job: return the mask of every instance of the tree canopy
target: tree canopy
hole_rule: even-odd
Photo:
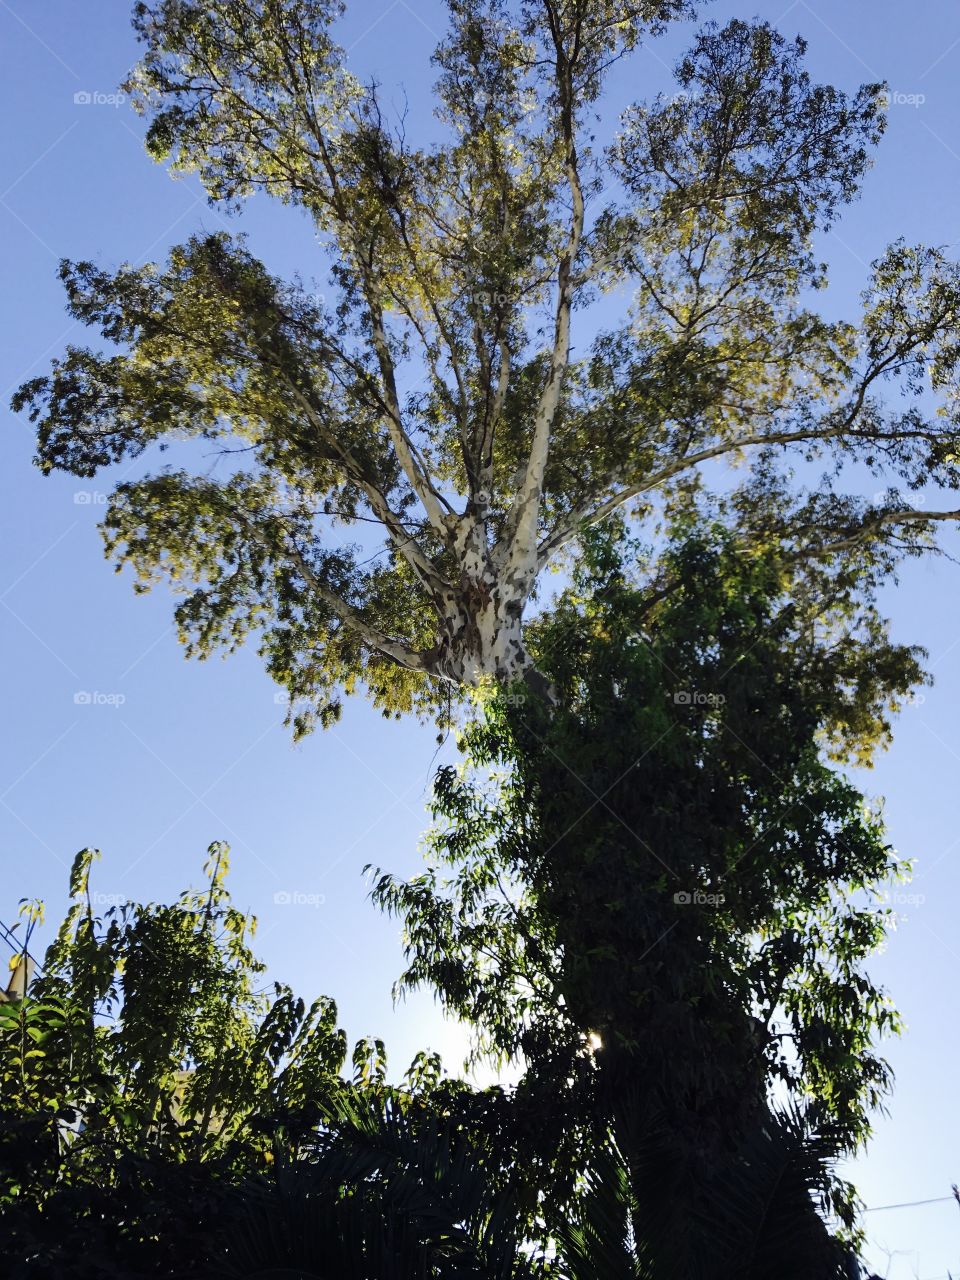
[[[682,510],[718,474],[708,464],[742,464],[733,505],[745,553],[771,535],[787,540],[814,577],[839,557],[885,564],[931,543],[939,523],[958,512],[912,505],[911,489],[958,487],[958,269],[937,249],[896,243],[875,262],[855,321],[830,321],[813,305],[826,280],[815,239],[856,195],[884,122],[884,86],[870,83],[851,93],[811,81],[803,48],[760,21],[703,26],[676,68],[677,94],[624,105],[618,132],[606,145],[596,141],[595,117],[613,65],[693,13],[686,0],[448,0],[449,31],[435,51],[438,138],[417,142],[385,114],[375,85],[357,82],[335,40],[338,0],[154,0],[133,10],[144,53],[127,86],[147,119],[150,154],[200,176],[212,202],[231,209],[258,191],[307,215],[323,247],[304,273],[329,267],[333,301],[325,305],[308,283],[275,278],[240,237],[196,235],[159,263],[106,270],[89,261],[61,265],[71,314],[101,332],[108,349],[72,348],[13,398],[38,423],[38,465],[88,476],[111,463],[176,443],[179,465],[117,484],[104,522],[108,549],[146,587],[165,577],[185,594],[176,611],[183,641],[200,656],[256,633],[270,673],[290,691],[297,730],[337,714],[340,693],[362,683],[384,711],[443,709],[462,686],[527,674],[536,682],[523,622],[543,569],[616,510],[648,525]],[[859,464],[889,487],[871,502],[850,491],[848,464]],[[200,439],[228,457],[216,473],[182,442]],[[633,300],[613,319],[603,293],[626,287]],[[906,397],[888,408],[885,387]]]

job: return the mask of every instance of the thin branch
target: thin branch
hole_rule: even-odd
[[[320,580],[298,547],[294,543],[284,548],[286,554],[296,565],[310,586],[348,628],[352,630],[372,649],[390,658],[400,666],[409,670],[426,673],[430,670],[427,657],[406,644],[387,635],[366,621],[357,610]],[[272,543],[269,549],[276,550]]]
[[[913,510],[886,512],[871,515],[865,520],[860,528],[839,541],[811,548],[808,553],[817,558],[824,558],[845,551],[854,549],[876,535],[884,526],[895,526],[901,524],[923,524],[927,522],[960,522],[960,509],[950,511],[932,511],[924,512]]]

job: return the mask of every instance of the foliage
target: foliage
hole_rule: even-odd
[[[940,251],[897,242],[874,262],[857,323],[827,320],[811,303],[827,279],[814,240],[855,196],[883,127],[883,85],[847,93],[810,81],[803,47],[760,21],[702,27],[676,69],[678,94],[624,107],[618,134],[601,150],[592,123],[612,65],[693,12],[688,0],[447,0],[449,31],[434,54],[440,138],[417,146],[385,120],[376,88],[356,81],[333,37],[339,0],[139,0],[133,14],[144,55],[127,85],[148,122],[147,150],[177,171],[194,171],[224,209],[261,192],[306,214],[325,249],[328,285],[277,279],[238,236],[194,236],[159,263],[106,270],[87,260],[60,265],[71,316],[98,331],[107,349],[72,348],[13,396],[37,427],[37,465],[82,476],[171,447],[175,464],[117,483],[103,524],[108,554],[135,571],[137,590],[172,581],[181,640],[201,658],[256,635],[269,672],[289,693],[297,733],[339,715],[340,695],[362,685],[384,711],[452,715],[451,702],[470,686],[484,711],[462,736],[469,768],[439,773],[431,869],[406,884],[381,874],[373,896],[406,922],[409,986],[426,985],[478,1030],[478,1051],[525,1066],[516,1091],[479,1093],[440,1078],[438,1062],[422,1055],[400,1088],[387,1085],[383,1044],[360,1043],[350,1083],[334,1004],[261,989],[247,920],[225,895],[226,847],[211,845],[207,887],[173,904],[92,909],[89,850],[74,864],[72,908],[29,994],[0,1004],[2,1253],[26,1275],[259,1274],[272,1268],[335,1276],[688,1277],[835,1276],[845,1261],[820,1212],[853,1226],[853,1198],[830,1164],[862,1143],[890,1080],[875,1043],[898,1019],[863,967],[890,922],[875,898],[904,868],[886,842],[880,817],[836,765],[869,760],[890,734],[890,716],[923,678],[920,652],[894,643],[875,603],[878,588],[960,514],[910,501],[919,488],[960,489],[960,272]],[[550,612],[529,620],[545,568],[565,557],[573,579]],[[604,293],[627,286],[633,301],[604,328],[589,315]],[[866,475],[888,487],[869,502],[849,490]]]
[[[774,1273],[784,1280],[846,1280],[851,1254],[830,1236],[814,1207],[814,1197],[826,1190],[836,1146],[800,1115],[785,1113],[752,1136],[738,1161],[713,1180],[690,1215],[670,1178],[671,1161],[659,1134],[644,1134],[650,1186],[661,1190],[639,1202],[633,1197],[626,1164],[614,1141],[601,1140],[583,1154],[577,1188],[544,1241],[523,1243],[523,1234],[537,1234],[516,1187],[498,1191],[487,1161],[477,1159],[483,1143],[464,1144],[459,1123],[423,1124],[401,1108],[370,1109],[342,1108],[335,1136],[309,1165],[279,1170],[276,1181],[252,1196],[246,1191],[224,1205],[231,1264],[209,1275],[235,1278],[282,1266],[297,1274],[391,1280],[422,1275],[535,1280],[765,1280]],[[352,1195],[338,1198],[334,1190],[351,1187]]]
[[[665,1128],[647,1127],[629,1136],[633,1156],[629,1163],[612,1141],[593,1150],[574,1213],[559,1222],[558,1249],[571,1280],[731,1280],[764,1280],[775,1275],[781,1280],[843,1280],[857,1274],[852,1252],[829,1232],[814,1205],[829,1199],[836,1145],[829,1135],[819,1131],[810,1116],[790,1110],[772,1115],[749,1134],[739,1152],[693,1189],[679,1175],[672,1140]]]
[[[873,1042],[898,1028],[896,1012],[862,967],[892,921],[879,900],[885,882],[906,872],[884,838],[880,816],[824,756],[827,750],[868,755],[888,732],[887,714],[922,676],[918,652],[893,643],[861,584],[837,582],[829,614],[793,591],[790,556],[775,542],[747,557],[722,525],[681,526],[656,556],[668,571],[660,590],[650,588],[640,547],[608,534],[593,534],[578,580],[537,628],[535,652],[557,691],[552,707],[520,689],[496,695],[462,737],[468,766],[442,769],[437,781],[431,867],[407,883],[379,874],[374,899],[404,920],[408,963],[400,987],[427,986],[478,1031],[478,1052],[524,1063],[529,1089],[542,1099],[569,1092],[574,1114],[606,1116],[629,1163],[622,1099],[632,1097],[629,1130],[641,1135],[662,1127],[680,1182],[701,1180],[768,1125],[771,1096],[815,1103],[826,1135],[841,1152],[860,1145],[891,1081]],[[826,1203],[852,1225],[851,1189],[835,1181]],[[633,1189],[641,1203],[664,1183],[661,1172]]]
[[[136,1274],[197,1261],[218,1238],[223,1187],[266,1176],[278,1160],[293,1161],[315,1140],[317,1127],[332,1101],[352,1092],[371,1101],[389,1097],[383,1045],[362,1040],[353,1051],[353,1082],[342,1077],[348,1047],[332,1000],[320,997],[309,1008],[284,985],[260,986],[264,967],[249,950],[254,921],[232,907],[226,888],[227,846],[210,845],[204,890],[185,892],[174,905],[118,905],[96,915],[88,881],[95,850],[78,853],[71,876],[72,905],[25,999],[0,1004],[0,1204],[3,1210],[3,1258],[32,1276]],[[411,1069],[405,1089],[410,1096],[439,1087],[439,1064],[423,1055]]]
[[[453,1279],[526,1280],[557,1275],[524,1246],[528,1223],[515,1190],[502,1187],[504,1171],[495,1176],[465,1133],[458,1113],[442,1117],[434,1109],[397,1098],[341,1100],[332,1108],[306,1160],[280,1164],[268,1184],[243,1185],[223,1200],[224,1238],[228,1243],[219,1266],[215,1254],[208,1275],[220,1278],[258,1275],[276,1270],[340,1280],[415,1280],[427,1276]]]
[[[449,30],[434,54],[440,137],[417,146],[383,116],[376,89],[354,79],[334,38],[339,0],[140,0],[133,16],[144,54],[128,86],[148,120],[148,151],[200,176],[213,202],[230,209],[257,192],[305,212],[324,247],[329,284],[279,280],[234,236],[195,236],[160,263],[106,270],[88,261],[61,265],[71,315],[103,334],[108,351],[73,348],[13,397],[38,425],[38,465],[88,477],[109,464],[176,445],[176,466],[117,484],[104,523],[108,550],[146,588],[164,578],[185,594],[176,612],[182,640],[200,657],[257,633],[268,670],[290,693],[297,732],[339,714],[339,694],[363,684],[384,712],[446,710],[459,687],[531,672],[521,619],[544,568],[588,526],[620,508],[649,523],[659,508],[680,516],[724,462],[746,466],[727,520],[751,555],[773,525],[796,546],[798,579],[864,557],[878,565],[930,546],[939,523],[958,513],[910,503],[910,492],[926,485],[957,489],[958,269],[939,251],[897,242],[875,262],[857,322],[830,321],[810,306],[826,277],[814,240],[855,196],[884,123],[884,86],[870,83],[851,94],[810,81],[803,40],[788,41],[762,21],[703,27],[676,68],[678,94],[624,106],[619,132],[603,150],[591,120],[612,64],[692,13],[684,0],[448,0]],[[870,502],[851,494],[842,470],[851,462],[887,489]],[[603,329],[592,305],[624,286],[634,301]],[[824,477],[786,483],[795,460],[822,461]],[[906,397],[897,410],[884,407],[885,385]],[[215,473],[207,463],[211,443],[225,460]]]
[[[210,848],[207,886],[169,906],[127,904],[96,917],[88,881],[94,850],[78,854],[70,881],[74,904],[26,997],[0,1005],[0,1222],[0,1262],[13,1280],[127,1280],[154,1275],[230,1280],[272,1274],[387,1280],[664,1280],[682,1274],[717,1280],[768,1275],[769,1258],[780,1258],[784,1276],[834,1277],[838,1258],[812,1205],[836,1147],[798,1117],[776,1117],[700,1199],[688,1250],[650,1238],[638,1254],[632,1244],[643,1221],[687,1228],[670,1175],[674,1153],[636,1101],[622,1107],[644,1134],[633,1147],[643,1151],[662,1194],[638,1201],[622,1155],[602,1117],[572,1110],[569,1089],[551,1100],[525,1082],[516,1091],[476,1090],[441,1076],[438,1060],[420,1054],[399,1086],[387,1084],[383,1044],[363,1041],[354,1048],[352,1081],[342,1076],[347,1046],[331,1001],[318,1001],[309,1011],[284,988],[258,989],[262,967],[248,947],[253,922],[234,911],[225,888],[226,846]],[[542,1130],[565,1124],[578,1134],[581,1146],[564,1164]],[[809,1256],[821,1269],[789,1271]],[[699,1270],[677,1270],[689,1252]]]

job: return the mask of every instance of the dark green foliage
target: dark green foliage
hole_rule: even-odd
[[[674,1138],[662,1122],[636,1125],[644,1107],[633,1103],[621,1109],[620,1121],[632,1154],[629,1164],[612,1141],[593,1149],[573,1214],[558,1223],[559,1249],[571,1280],[770,1280],[847,1280],[852,1260],[851,1251],[830,1234],[814,1205],[828,1196],[837,1144],[794,1110],[772,1115],[752,1132],[736,1155],[706,1179],[693,1183],[679,1166]]]
[[[477,1091],[441,1076],[437,1059],[420,1054],[398,1087],[387,1083],[383,1043],[363,1040],[354,1048],[352,1080],[342,1075],[347,1047],[331,1001],[317,1001],[309,1011],[284,988],[257,990],[258,965],[245,941],[253,923],[232,909],[225,887],[226,847],[213,845],[207,865],[208,885],[171,906],[129,904],[96,916],[88,883],[92,850],[77,855],[70,887],[76,901],[27,996],[0,1004],[0,1265],[11,1280],[139,1280],[151,1276],[220,1280],[275,1276],[344,1280],[593,1280],[761,1277],[770,1257],[819,1258],[804,1280],[833,1280],[835,1255],[810,1196],[827,1192],[826,1168],[837,1146],[796,1119],[773,1117],[699,1194],[692,1219],[674,1177],[676,1151],[671,1136],[637,1094],[623,1093],[617,1118],[620,1140],[631,1135],[629,1167],[594,1093],[543,1089],[544,1073],[510,1091]],[[683,1249],[668,1233],[687,1231]],[[642,1250],[630,1243],[644,1227]]]
[[[99,916],[87,883],[94,851],[78,854],[70,881],[74,903],[25,998],[0,1004],[0,1202],[4,1274],[28,1277],[102,1277],[181,1273],[223,1248],[224,1198],[241,1187],[272,1187],[270,1170],[310,1156],[326,1114],[355,1095],[367,1107],[382,1107],[401,1093],[386,1086],[383,1044],[361,1041],[353,1052],[353,1081],[342,1076],[348,1048],[332,1000],[321,998],[308,1007],[284,985],[262,986],[263,967],[248,948],[254,922],[231,906],[225,885],[227,848],[211,845],[204,890],[186,892],[175,905],[118,905]],[[412,1067],[402,1094],[408,1100],[431,1090],[442,1096],[438,1062],[423,1055]]]
[[[535,635],[536,659],[553,680],[552,706],[520,690],[494,696],[483,717],[463,733],[470,771],[443,770],[437,780],[433,867],[406,884],[381,875],[373,896],[404,919],[409,963],[401,986],[425,985],[477,1029],[480,1051],[526,1063],[528,1087],[543,1096],[569,1090],[581,1115],[607,1116],[629,1166],[634,1158],[624,1136],[623,1097],[633,1098],[628,1129],[640,1137],[660,1126],[679,1178],[699,1187],[769,1124],[769,1093],[774,1084],[796,1100],[814,1099],[830,1142],[847,1152],[863,1142],[890,1080],[873,1042],[899,1026],[894,1009],[863,971],[863,961],[882,942],[889,912],[877,903],[884,883],[906,870],[885,840],[879,816],[825,758],[826,751],[866,756],[887,734],[887,714],[922,676],[916,652],[892,643],[860,582],[836,580],[828,613],[793,588],[791,557],[775,540],[746,558],[722,526],[681,527],[657,556],[665,571],[659,588],[649,585],[641,550],[607,535],[592,538],[585,568]],[[850,1190],[835,1181],[826,1200],[851,1224]]]
[[[395,1099],[384,1101],[340,1101],[326,1114],[324,1127],[304,1161],[279,1165],[270,1183],[241,1187],[224,1201],[223,1262],[202,1273],[211,1277],[245,1277],[276,1269],[336,1280],[419,1280],[420,1276],[456,1279],[522,1280],[545,1274],[532,1256],[520,1250],[528,1227],[517,1196],[501,1188],[503,1169],[493,1176],[461,1128],[457,1115],[445,1118],[432,1109]]]

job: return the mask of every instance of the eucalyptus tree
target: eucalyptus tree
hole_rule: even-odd
[[[38,424],[38,465],[79,475],[185,440],[208,442],[233,460],[218,474],[177,443],[184,464],[116,484],[104,522],[108,551],[135,570],[139,589],[166,577],[185,593],[176,610],[182,640],[200,656],[257,632],[269,671],[294,697],[298,730],[338,713],[338,692],[363,684],[383,709],[435,711],[466,685],[537,676],[523,628],[543,570],[595,523],[620,510],[642,522],[683,508],[719,463],[789,469],[795,459],[819,460],[827,478],[777,497],[748,484],[755,505],[743,530],[744,554],[776,525],[806,564],[865,548],[878,555],[925,546],[956,510],[913,506],[908,493],[922,485],[957,488],[957,269],[937,250],[896,243],[875,263],[855,322],[827,320],[813,304],[827,278],[814,239],[856,195],[884,122],[884,86],[870,83],[850,94],[809,79],[802,40],[789,41],[764,22],[703,27],[676,68],[678,93],[623,105],[619,129],[606,146],[595,141],[595,117],[617,85],[612,68],[694,12],[689,0],[447,0],[448,32],[435,50],[437,136],[414,141],[386,117],[376,88],[354,78],[335,39],[340,0],[143,0],[133,12],[144,53],[127,86],[149,121],[147,149],[175,171],[197,173],[214,204],[230,210],[256,192],[307,215],[322,246],[303,272],[329,267],[330,306],[308,285],[274,277],[240,237],[197,234],[161,263],[107,270],[85,261],[61,265],[71,314],[101,332],[108,349],[73,348],[14,396]],[[858,462],[890,487],[871,503],[845,491],[841,470]],[[613,315],[603,293],[625,288],[633,301]],[[887,409],[885,385],[907,396]]]

